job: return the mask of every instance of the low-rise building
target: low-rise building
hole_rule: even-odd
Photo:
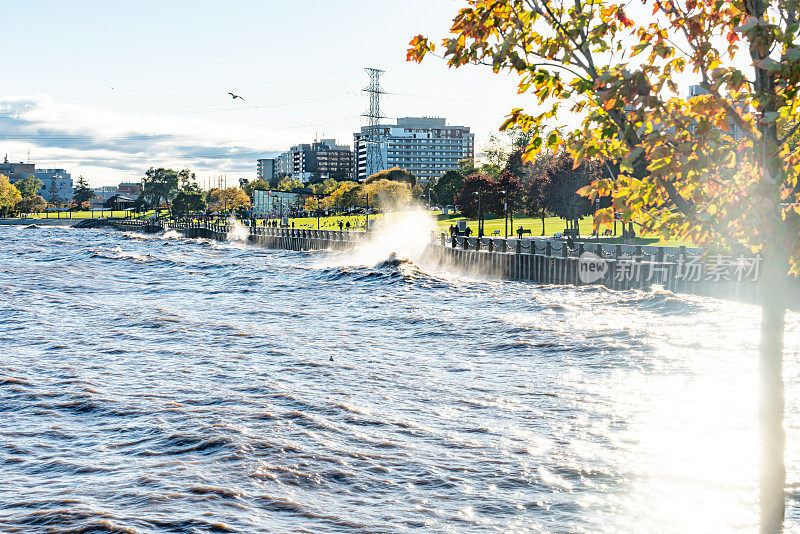
[[[91,205],[93,209],[100,209],[104,208],[106,203],[114,196],[119,194],[118,187],[116,186],[103,186],[101,187],[92,188],[95,198],[91,199]]]
[[[278,218],[289,215],[296,210],[300,208],[301,196],[297,193],[283,191],[267,190],[255,190],[253,193],[253,215],[260,218]]]
[[[119,194],[129,197],[137,198],[142,192],[142,187],[141,183],[137,182],[123,182],[118,185],[118,190]]]
[[[20,163],[13,163],[8,161],[8,157],[6,156],[2,164],[0,164],[0,173],[8,178],[11,183],[21,180],[26,177],[35,175],[35,164],[19,162]]]

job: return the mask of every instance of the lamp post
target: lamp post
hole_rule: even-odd
[[[501,193],[504,194],[504,230],[505,238],[508,239],[508,195],[507,190],[502,190]]]
[[[479,187],[478,191],[473,193],[473,194],[478,196],[478,236],[479,238],[483,237],[484,233],[483,217],[482,204],[482,186]]]
[[[369,197],[369,193],[367,193],[366,196],[367,204],[365,212],[366,213],[365,226],[365,231],[369,232],[369,216],[370,210]]]

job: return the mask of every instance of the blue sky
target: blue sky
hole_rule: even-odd
[[[368,99],[361,91],[369,82],[363,68],[371,65],[386,70],[382,83],[387,93],[382,105],[386,116],[445,116],[450,123],[472,126],[480,146],[494,132],[512,107],[524,107],[531,99],[516,95],[514,79],[494,75],[484,66],[452,70],[434,57],[420,65],[405,62],[407,43],[417,33],[442,38],[463,0],[341,1],[304,0],[291,2],[262,1],[144,0],[134,2],[77,0],[73,2],[31,0],[4,6],[4,77],[0,99],[0,151],[17,161],[26,160],[28,149],[38,167],[62,167],[88,178],[93,185],[108,185],[140,177],[149,166],[189,167],[201,178],[227,173],[229,179],[255,176],[255,158],[273,155],[294,144],[325,135],[351,145],[353,132],[363,125]],[[230,99],[227,90],[244,96],[245,102]]]

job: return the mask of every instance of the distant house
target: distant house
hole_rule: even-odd
[[[136,199],[121,194],[117,194],[109,198],[103,205],[104,208],[115,210],[121,210],[130,209],[133,205],[135,203]]]

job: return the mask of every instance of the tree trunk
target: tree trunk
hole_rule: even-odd
[[[785,433],[783,424],[784,414],[784,389],[782,360],[786,302],[785,291],[788,263],[779,244],[765,252],[771,256],[765,258],[762,273],[762,318],[759,366],[760,374],[759,409],[760,444],[760,533],[765,534],[779,534],[783,532],[785,505],[785,470],[784,463]]]
[[[543,216],[541,217],[542,227],[542,231],[541,235],[544,236],[545,234],[545,217]]]

